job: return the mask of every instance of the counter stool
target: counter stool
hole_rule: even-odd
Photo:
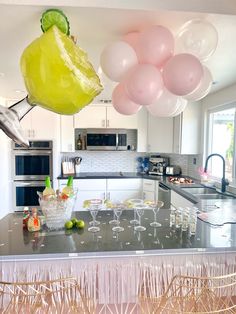
[[[0,313],[19,314],[28,314],[35,313],[39,314],[51,313],[55,314],[59,313],[62,314],[77,313],[82,314],[84,313],[89,314],[93,312],[91,304],[88,304],[88,300],[84,297],[77,281],[73,278],[64,278],[55,280],[34,282],[0,282]]]
[[[140,305],[143,314],[154,314],[161,313],[165,314],[178,313],[197,313],[201,314],[222,313],[236,313],[236,272],[228,275],[215,277],[205,277],[183,276],[174,276],[164,294],[158,298],[154,298],[147,295],[140,295]]]

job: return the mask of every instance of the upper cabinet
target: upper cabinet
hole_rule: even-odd
[[[69,115],[61,115],[60,118],[60,151],[63,152],[74,152],[75,150],[74,131],[74,120],[73,116]]]
[[[23,118],[20,123],[24,131],[26,137],[29,139],[36,140],[34,139],[41,140],[51,140],[56,139],[58,135],[59,123],[59,115],[55,113],[37,106],[35,106],[30,112],[26,114]]]
[[[74,116],[74,124],[75,128],[115,128],[136,129],[137,127],[137,115],[126,116],[118,113],[112,106],[96,105],[89,105],[82,109],[79,113]]]
[[[147,137],[147,151],[149,152],[166,153],[172,153],[173,143],[173,118],[165,118],[155,117],[150,114],[148,114],[148,118]]]
[[[181,114],[174,118],[174,128],[173,149],[173,153],[180,154],[200,154],[201,128],[201,102],[189,102],[185,110]]]

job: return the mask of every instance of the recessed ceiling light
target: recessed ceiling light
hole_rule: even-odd
[[[5,73],[1,72],[0,73],[0,77],[4,77],[5,75]]]

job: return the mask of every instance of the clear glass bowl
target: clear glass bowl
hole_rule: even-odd
[[[48,200],[44,200],[42,197],[42,193],[38,192],[40,206],[45,219],[45,223],[47,227],[51,230],[56,230],[64,228],[65,222],[71,219],[72,211],[73,211],[76,199],[77,193],[73,193],[75,194],[69,198],[65,200],[52,199]]]

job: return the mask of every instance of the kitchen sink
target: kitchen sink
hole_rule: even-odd
[[[216,190],[214,188],[202,187],[182,187],[182,189],[186,192],[190,193],[191,194],[217,194]]]
[[[234,196],[217,192],[216,189],[207,187],[182,187],[182,190],[191,194],[197,198],[200,199],[231,199],[235,198]]]

